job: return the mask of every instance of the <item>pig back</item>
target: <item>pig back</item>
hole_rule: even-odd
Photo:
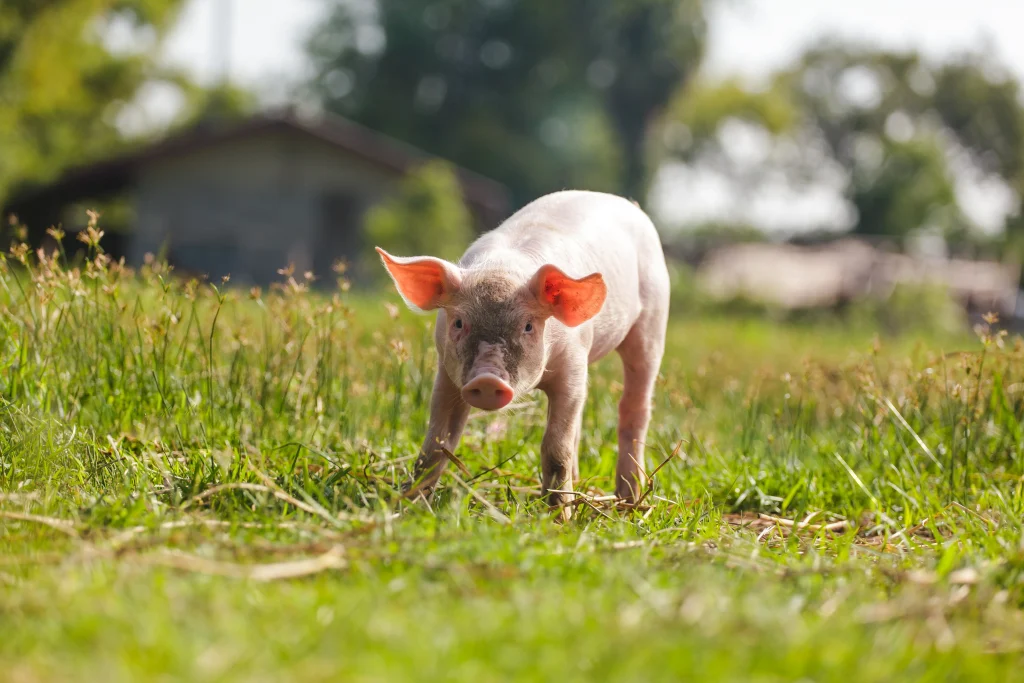
[[[618,346],[645,308],[667,305],[669,283],[667,269],[658,233],[648,216],[637,206],[625,199],[611,194],[583,191],[563,191],[544,196],[522,208],[496,229],[484,235],[470,246],[460,263],[464,267],[500,267],[529,276],[545,263],[553,264],[575,278],[600,271],[607,286],[607,297],[600,313],[586,325],[592,328],[591,360],[595,360]]]

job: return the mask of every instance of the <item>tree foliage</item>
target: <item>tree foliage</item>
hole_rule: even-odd
[[[107,29],[115,25],[133,35],[143,46],[157,41],[170,26],[183,0],[4,0],[0,5],[0,150],[0,202],[16,181],[43,180],[67,165],[86,160],[117,145],[120,139],[116,126],[118,115],[153,74],[153,50],[117,50],[106,42]]]
[[[317,72],[310,86],[327,108],[507,183],[519,204],[545,192],[570,186],[621,191],[642,200],[649,170],[648,132],[664,105],[694,71],[702,55],[705,31],[702,0],[431,0],[379,0],[373,2],[339,1],[308,44]]]
[[[957,205],[953,180],[949,172],[942,147],[933,140],[926,138],[917,138],[902,142],[885,139],[876,163],[859,161],[852,166],[852,178],[847,194],[858,212],[857,229],[863,233],[900,238],[913,229],[929,228],[950,236],[962,233],[967,222]]]
[[[681,125],[686,135],[668,135],[669,149],[676,157],[690,163],[714,162],[719,154],[724,123],[733,119],[753,124],[778,141],[788,141],[802,153],[788,158],[787,172],[807,182],[822,172],[825,163],[837,166],[845,177],[845,196],[856,211],[856,232],[900,237],[921,228],[937,228],[949,236],[964,236],[971,226],[958,205],[955,179],[997,177],[1020,197],[1024,192],[1024,117],[1019,83],[984,54],[963,54],[940,63],[931,62],[915,52],[894,52],[829,41],[810,48],[793,66],[778,74],[766,89],[755,91],[735,82],[700,84],[676,97],[664,129],[668,134]]]
[[[1024,186],[1024,113],[1021,108],[1019,85],[982,54],[965,55],[936,65],[914,52],[886,52],[827,43],[807,52],[797,66],[780,79],[804,114],[804,126],[813,127],[833,157],[848,170],[851,180],[848,196],[859,214],[858,231],[896,236],[925,226],[939,227],[949,234],[963,233],[967,223],[958,206],[952,179],[955,170],[980,176],[995,174],[1018,193]]]
[[[415,169],[403,180],[396,196],[371,209],[366,218],[366,232],[369,260],[377,259],[372,247],[378,246],[397,255],[430,255],[454,261],[460,257],[474,234],[471,214],[465,205],[458,180],[449,163],[442,161],[430,161]]]

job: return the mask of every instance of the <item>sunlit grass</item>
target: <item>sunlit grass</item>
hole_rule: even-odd
[[[1024,346],[1004,336],[878,339],[841,323],[796,326],[727,318],[673,320],[650,439],[651,467],[664,462],[640,510],[619,511],[602,500],[614,474],[619,368],[615,357],[597,365],[584,418],[580,489],[591,495],[567,526],[556,525],[537,496],[544,399],[539,394],[513,414],[472,416],[457,459],[429,504],[410,504],[399,496],[424,430],[435,363],[429,322],[346,286],[313,293],[304,274],[282,272],[282,284],[267,292],[180,281],[156,262],[132,274],[98,253],[93,232],[90,261],[73,269],[15,247],[0,273],[0,671],[14,680],[338,680],[678,679],[775,680],[1011,680],[1021,665],[1024,480],[1021,421],[1024,411]]]

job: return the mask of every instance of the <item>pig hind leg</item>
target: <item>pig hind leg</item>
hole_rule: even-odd
[[[624,372],[623,392],[619,405],[618,443],[619,447],[616,477],[616,494],[627,501],[637,501],[645,484],[644,452],[646,436],[651,415],[654,387],[664,353],[667,312],[645,311],[631,329],[622,343],[617,349],[623,364]]]

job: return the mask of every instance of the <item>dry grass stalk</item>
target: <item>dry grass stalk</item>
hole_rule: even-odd
[[[451,476],[460,486],[466,490],[469,495],[482,504],[489,513],[491,517],[500,523],[505,524],[510,524],[511,520],[495,506],[483,496],[476,491],[464,481],[459,476],[453,472]]]
[[[841,520],[836,522],[825,524],[810,524],[807,520],[799,522],[787,519],[764,514],[760,514],[759,518],[782,526],[799,530],[803,530],[818,531],[823,530],[831,532],[845,530],[850,526],[849,520]],[[818,513],[814,513],[806,519],[811,518]]]
[[[342,534],[317,526],[292,522],[267,523],[251,522],[235,522],[222,520],[204,519],[185,519],[165,522],[154,527],[146,526],[137,526],[127,529],[109,539],[111,546],[117,548],[127,543],[136,537],[149,531],[164,531],[178,529],[199,527],[208,528],[270,529],[302,530],[340,540]]]
[[[473,475],[466,465],[451,451],[449,449],[442,447],[442,451],[449,460],[468,478],[472,479]]]
[[[347,566],[342,546],[336,545],[326,552],[316,557],[282,562],[250,565],[213,560],[188,554],[167,552],[137,557],[142,563],[174,568],[185,571],[239,579],[245,579],[262,582],[303,577],[334,569],[342,569]]]
[[[79,534],[74,523],[68,520],[12,511],[6,511],[0,510],[0,518],[4,518],[41,524],[49,527],[73,537],[78,538]]]

